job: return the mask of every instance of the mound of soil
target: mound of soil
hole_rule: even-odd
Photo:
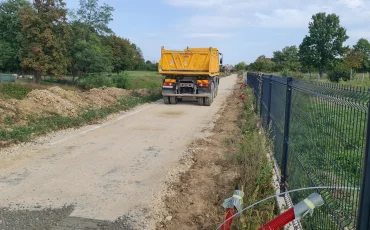
[[[16,106],[21,112],[25,116],[29,115],[52,114],[62,115],[69,116],[77,116],[78,105],[73,103],[67,99],[63,98],[57,94],[55,94],[51,91],[47,90],[34,90],[29,93],[25,99],[18,102]]]
[[[53,87],[46,89],[36,89],[30,92],[25,99],[21,100],[0,98],[0,126],[5,124],[9,120],[18,123],[25,123],[30,115],[34,116],[51,115],[71,116],[76,117],[81,109],[89,107],[92,108],[99,108],[111,106],[117,103],[119,99],[125,96],[132,95],[133,91],[116,88],[100,88],[92,89],[86,92],[82,92],[70,90],[66,90],[59,87]],[[139,90],[134,93],[144,96],[148,96],[159,92],[157,91]]]
[[[115,104],[119,98],[121,98],[130,94],[130,91],[122,89],[116,88],[101,88],[97,89],[92,89],[87,92],[83,94],[83,96],[86,100],[90,101],[90,105],[94,106],[95,107],[104,107]]]

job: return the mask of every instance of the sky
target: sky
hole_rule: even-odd
[[[224,64],[236,64],[244,60],[248,64],[256,60],[258,56],[263,55],[271,57],[274,51],[282,49],[286,46],[294,45],[299,46],[303,39],[308,33],[308,25],[313,15],[320,12],[334,13],[340,16],[341,25],[345,27],[350,38],[346,41],[345,45],[354,45],[361,37],[370,40],[370,0],[239,0],[99,0],[101,4],[105,3],[115,8],[113,20],[110,25],[115,34],[122,37],[128,38],[142,49],[145,60],[158,61],[160,57],[161,45],[168,49],[182,50],[188,47],[217,47],[224,56]],[[67,8],[74,9],[78,8],[78,0],[65,0]]]

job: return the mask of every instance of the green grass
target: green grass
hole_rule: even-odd
[[[126,81],[125,88],[130,90],[145,89],[150,89],[152,90],[157,89],[161,89],[162,81],[163,77],[156,72],[144,71],[126,71],[125,73],[129,74],[128,75],[126,79]]]
[[[243,185],[245,194],[244,199],[244,206],[252,204],[275,193],[272,183],[272,164],[268,162],[267,154],[270,148],[270,144],[265,136],[259,134],[259,131],[256,125],[259,119],[255,113],[254,106],[254,99],[252,91],[249,87],[246,91],[246,95],[249,99],[245,101],[244,109],[245,107],[244,113],[241,118],[243,123],[241,128],[244,136],[239,144],[239,153],[234,157],[235,167],[240,169],[240,184]],[[270,200],[242,213],[240,217],[235,220],[234,227],[233,229],[257,229],[272,219],[276,216],[275,202],[274,200]]]
[[[339,84],[347,85],[349,86],[364,87],[369,88],[370,86],[370,78],[368,74],[362,75],[363,74],[358,74],[354,76],[353,75],[353,79],[348,81],[346,81],[340,80]]]
[[[159,77],[161,76],[158,72],[154,71],[125,71],[126,74],[127,72],[130,76],[135,77],[146,77],[155,76]]]
[[[80,127],[84,125],[94,123],[94,122],[105,118],[109,115],[120,111],[124,111],[134,107],[140,104],[149,102],[157,100],[161,98],[161,95],[153,95],[149,96],[127,96],[120,99],[117,104],[112,106],[98,109],[90,109],[86,111],[82,112],[76,117],[70,117],[55,115],[43,117],[34,118],[30,119],[27,125],[23,126],[13,125],[6,129],[4,128],[0,128],[0,141],[23,142],[28,141],[35,137],[52,131],[65,129],[69,128]]]
[[[62,80],[54,78],[49,78],[41,81],[41,84],[45,85],[54,86],[56,85],[61,86],[70,86],[75,84],[79,87],[85,89],[100,87],[116,87],[130,90],[145,89],[155,90],[153,89],[161,89],[162,81],[163,77],[157,72],[153,71],[126,71],[119,74],[115,73],[89,74],[84,77],[79,79],[76,83],[72,82],[72,78],[66,78]],[[114,81],[119,79],[119,85]]]
[[[0,95],[2,95],[6,98],[22,100],[23,99],[27,96],[27,94],[33,90],[33,87],[16,83],[0,83]]]

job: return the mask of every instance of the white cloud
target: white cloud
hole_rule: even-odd
[[[263,14],[259,12],[255,12],[256,22],[252,27],[274,28],[281,29],[287,29],[306,28],[313,14],[321,11],[321,8],[315,7],[316,6],[311,6],[304,10],[294,9],[286,9],[280,8],[274,10],[268,14]]]
[[[232,34],[216,33],[191,33],[187,35],[184,36],[187,38],[229,38],[233,36]]]
[[[365,6],[365,4],[363,0],[340,0],[340,3],[344,4],[350,8],[357,8]]]
[[[352,25],[370,23],[370,1],[358,0],[299,0],[241,0],[205,0],[201,1],[197,0],[163,0],[172,6],[190,8],[197,8],[201,11],[195,15],[191,15],[186,23],[189,27],[212,28],[242,28],[250,24],[254,24],[253,26],[268,28],[293,28],[306,27],[311,19],[312,15],[320,12],[335,13],[341,16],[341,23],[348,25]]]

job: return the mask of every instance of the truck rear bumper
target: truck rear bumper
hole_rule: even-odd
[[[164,96],[173,97],[190,97],[195,98],[206,97],[210,97],[211,95],[210,93],[194,94],[176,94],[166,93],[161,94]]]

